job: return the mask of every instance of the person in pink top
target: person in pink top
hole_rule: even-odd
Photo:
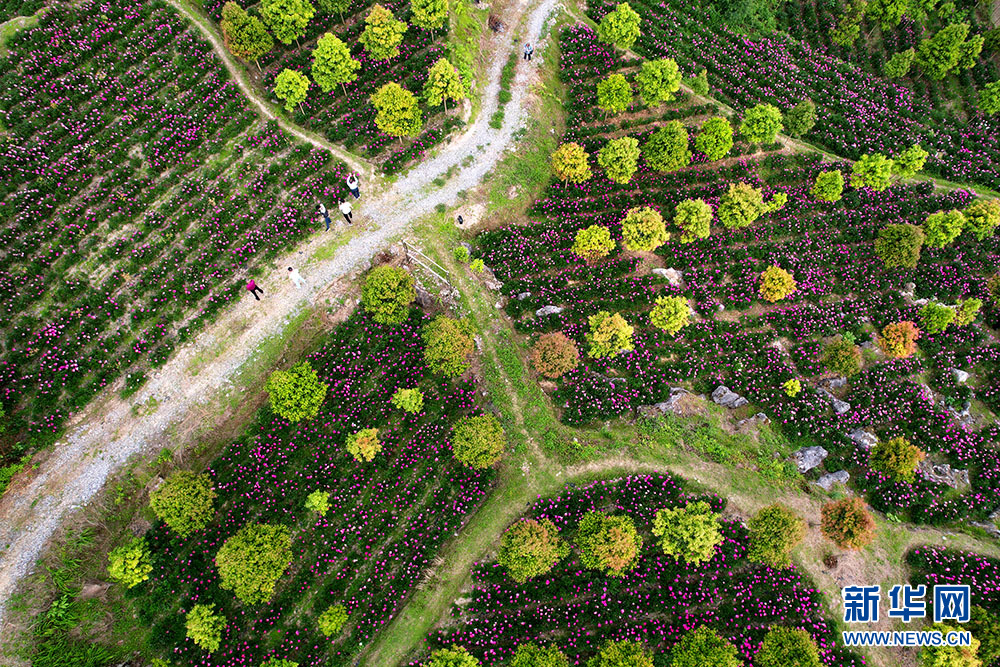
[[[264,290],[256,284],[254,280],[250,279],[246,286],[246,290],[253,294],[256,300],[261,300],[257,293],[258,291],[263,295]]]

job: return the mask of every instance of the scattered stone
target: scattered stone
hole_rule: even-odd
[[[759,412],[748,418],[737,421],[737,427],[742,427],[748,425],[765,425],[770,423],[770,419],[764,412]]]
[[[961,383],[965,383],[969,378],[969,373],[964,371],[956,368],[952,370],[952,374],[956,382]]]
[[[678,403],[681,397],[689,393],[687,390],[681,387],[674,387],[670,389],[669,398],[665,401],[650,405],[641,406],[637,409],[641,416],[652,419],[670,413],[678,414]]]
[[[559,314],[565,310],[561,307],[553,305],[549,305],[538,309],[535,312],[536,317],[541,317]]]
[[[481,351],[483,348],[483,342],[481,336],[475,334],[474,339],[475,346],[477,350],[477,351]]]
[[[524,300],[531,297],[531,292],[529,291],[525,291],[527,292],[522,292],[517,295],[516,298],[518,300]]]
[[[856,443],[860,447],[864,449],[869,450],[873,448],[878,444],[878,440],[876,436],[868,432],[861,429],[856,429],[848,433],[847,437]]]
[[[795,463],[800,473],[805,473],[822,464],[823,460],[828,456],[828,451],[824,448],[820,446],[815,446],[800,449],[792,454],[792,459]]]
[[[721,312],[725,310],[725,305],[720,303],[717,308],[718,311]]]
[[[934,464],[926,459],[918,465],[918,470],[924,478],[937,483],[943,484],[956,489],[970,486],[969,474],[968,470],[964,470],[953,468],[948,464]]]
[[[860,346],[862,349],[866,349],[871,350],[875,347],[873,342],[869,340],[868,340],[861,343]]]
[[[427,291],[418,285],[416,288],[416,301],[420,307],[426,309],[434,305],[434,297]]]
[[[850,477],[849,473],[845,470],[841,470],[836,472],[827,474],[822,476],[814,483],[827,491],[831,490],[835,483],[840,483],[846,485]]]
[[[682,272],[676,269],[670,268],[655,268],[651,270],[651,274],[666,278],[670,284],[674,286],[682,286]]]
[[[922,298],[920,299],[916,299],[912,302],[916,305],[926,305],[929,301],[930,300],[926,298]]]
[[[836,399],[832,402],[832,406],[836,414],[841,415],[846,413],[851,410],[851,404],[845,401]]]
[[[915,293],[916,285],[912,282],[906,282],[903,288],[902,294],[904,297],[908,297],[912,299]]]
[[[724,385],[720,385],[717,389],[713,391],[711,397],[715,403],[731,409],[742,407],[748,403],[747,399],[733,392]]]
[[[837,377],[833,378],[828,378],[822,382],[827,386],[832,389],[837,389],[846,386],[848,381],[845,377]]]
[[[103,598],[104,594],[110,587],[110,583],[90,583],[83,585],[79,593],[79,598],[84,599]]]
[[[495,309],[499,310],[503,308],[503,306],[502,302],[499,301],[495,303]]]
[[[977,527],[981,528],[994,537],[1000,537],[1000,530],[995,523],[991,523],[979,522],[971,521],[970,524]]]

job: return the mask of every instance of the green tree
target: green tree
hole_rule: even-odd
[[[739,659],[737,649],[732,643],[718,635],[714,630],[704,625],[700,625],[697,629],[686,632],[671,649],[669,655],[669,667],[742,667],[744,663]]]
[[[721,117],[714,117],[707,120],[702,126],[700,132],[695,140],[695,148],[704,154],[708,159],[713,161],[722,159],[728,155],[733,145],[733,129],[728,119]]]
[[[851,186],[857,188],[867,187],[877,191],[884,191],[890,184],[894,166],[893,161],[882,154],[864,154],[861,159],[855,162],[852,169]]]
[[[796,138],[801,137],[809,133],[816,123],[816,107],[815,103],[808,99],[800,102],[785,114],[783,121],[784,128],[789,135]]]
[[[828,202],[835,202],[841,199],[844,186],[844,180],[842,172],[838,170],[832,170],[830,171],[824,171],[819,173],[811,190],[811,194],[817,199]]]
[[[311,72],[312,78],[322,91],[329,92],[334,89],[336,85],[341,84],[345,97],[347,93],[345,84],[356,80],[361,66],[360,62],[352,57],[346,44],[333,34],[328,32],[319,38],[316,48],[312,51],[313,61]]]
[[[185,620],[186,634],[196,645],[210,653],[218,649],[221,643],[221,635],[227,623],[226,619],[223,615],[214,613],[215,605],[198,604],[193,606],[186,616]]]
[[[480,661],[470,654],[464,647],[458,646],[451,646],[453,647],[439,649],[433,652],[423,667],[480,667]]]
[[[209,474],[196,474],[190,471],[181,470],[172,474],[156,489],[150,493],[150,506],[155,515],[180,537],[185,538],[206,526],[214,514],[213,502],[216,496]]]
[[[143,537],[139,536],[111,551],[109,555],[109,563],[107,571],[110,578],[130,589],[147,580],[153,569],[150,551]]]
[[[888,225],[879,231],[875,244],[875,253],[885,264],[889,268],[897,267],[914,268],[918,263],[925,236],[921,228],[908,223]]]
[[[607,311],[600,311],[588,318],[589,332],[585,334],[585,339],[588,345],[588,356],[592,358],[601,358],[614,356],[622,352],[634,350],[634,345],[632,339],[634,330],[619,313],[612,314]]]
[[[329,606],[318,618],[317,623],[322,634],[328,637],[339,633],[348,620],[349,616],[346,608],[342,603]]]
[[[569,667],[569,661],[566,655],[554,645],[542,647],[530,642],[518,645],[517,649],[508,667]]]
[[[928,215],[923,226],[926,244],[931,247],[942,248],[949,244],[960,235],[966,224],[964,215],[960,210],[955,209],[946,212],[942,211]]]
[[[979,606],[973,606],[970,611],[970,620],[965,629],[971,631],[974,638],[980,641],[978,656],[984,666],[988,667],[995,664],[1000,655],[1000,617]]]
[[[810,635],[805,630],[782,627],[772,627],[765,636],[753,660],[754,667],[822,667],[816,643]]]
[[[328,14],[338,13],[341,23],[345,22],[343,14],[350,6],[350,0],[317,0],[316,6],[319,11]]]
[[[909,5],[909,0],[868,0],[865,11],[868,16],[879,22],[882,31],[886,32],[898,25],[903,15],[906,11]]]
[[[260,18],[277,40],[287,45],[304,35],[308,24],[315,14],[315,7],[307,0],[262,0],[259,8]]]
[[[707,78],[707,69],[702,69],[698,74],[684,79],[684,85],[691,89],[694,94],[702,96],[706,96],[709,91],[709,86]]]
[[[299,667],[299,663],[294,661],[278,658],[271,658],[262,663],[261,662],[261,667]]]
[[[921,649],[918,655],[920,667],[984,667],[985,663],[979,658],[979,651],[981,644],[978,638],[973,636],[969,646],[927,646]],[[935,623],[929,629],[938,631],[945,635],[951,632],[967,629],[940,623]]]
[[[747,556],[749,560],[777,568],[790,567],[790,552],[805,536],[806,526],[805,521],[787,506],[778,503],[762,508],[748,521],[749,537],[749,545]]]
[[[386,265],[382,265],[370,271],[366,277],[362,290],[362,304],[366,312],[370,314],[375,322],[388,325],[398,325],[405,321],[409,314],[409,308],[416,297],[415,280],[411,274],[404,269]]]
[[[689,149],[689,138],[687,130],[680,121],[674,120],[653,132],[643,145],[642,152],[649,167],[662,173],[672,172],[689,165],[692,155]]]
[[[284,101],[284,107],[286,111],[292,111],[296,105],[300,105],[306,98],[310,83],[309,78],[297,71],[285,68],[276,76],[274,91],[277,98]]]
[[[761,273],[761,281],[759,287],[759,296],[769,302],[774,302],[785,298],[795,291],[796,287],[796,282],[793,276],[787,271],[776,265],[770,265]]]
[[[410,0],[412,13],[412,23],[419,28],[431,31],[433,37],[435,30],[442,28],[448,15],[449,7],[448,0]]]
[[[835,25],[830,28],[829,32],[831,40],[836,44],[846,48],[851,47],[857,40],[860,35],[860,22],[863,16],[859,14],[853,15],[848,13],[841,16]],[[863,5],[866,0],[862,0]]]
[[[883,72],[886,77],[894,79],[906,76],[909,72],[914,62],[916,54],[915,48],[911,48],[895,53],[886,62],[883,67]]]
[[[415,96],[395,82],[390,82],[385,84],[369,97],[377,112],[375,120],[376,126],[385,133],[395,137],[412,136],[418,135],[422,127],[422,115]]]
[[[224,41],[231,53],[244,60],[253,61],[256,65],[260,57],[270,51],[273,47],[273,39],[260,19],[256,17],[249,16],[246,11],[234,2],[230,1],[223,6],[220,27],[223,33]]]
[[[541,335],[533,346],[530,354],[534,368],[541,375],[554,379],[560,377],[577,366],[579,361],[579,353],[575,342],[560,332],[555,332]]]
[[[591,178],[591,172],[589,164],[589,156],[580,144],[573,142],[561,144],[551,155],[551,165],[556,176],[565,182],[578,183],[585,182]]]
[[[980,89],[978,97],[978,107],[984,113],[990,115],[1000,112],[1000,81],[996,81],[987,84]]]
[[[851,341],[840,336],[825,347],[822,358],[822,363],[829,371],[845,377],[850,377],[860,372],[862,355],[859,347]]]
[[[308,361],[302,361],[286,371],[274,371],[267,380],[265,390],[269,395],[270,407],[277,415],[291,422],[295,422],[316,417],[325,398],[328,387],[327,383],[322,382]]]
[[[964,42],[959,46],[959,57],[956,66],[956,71],[961,71],[973,68],[983,49],[985,38],[981,35],[972,35]]]
[[[219,586],[225,590],[231,590],[237,598],[246,604],[257,604],[268,601],[273,594],[275,585],[292,561],[291,534],[287,526],[255,523],[248,523],[225,541],[215,556],[215,561],[220,577]]]
[[[469,367],[468,359],[474,350],[473,329],[470,322],[465,319],[459,320],[440,315],[424,325],[421,336],[425,346],[423,359],[432,372],[451,378],[455,378],[463,374]]]
[[[896,174],[903,178],[911,178],[923,169],[925,163],[929,153],[923,149],[919,144],[914,144],[893,158],[893,169]]]
[[[569,548],[566,542],[560,538],[556,527],[549,519],[522,519],[511,525],[503,535],[496,562],[506,569],[511,578],[521,584],[529,579],[549,572],[556,563],[569,554]]]
[[[424,403],[424,396],[418,387],[412,388],[400,388],[392,395],[391,402],[393,406],[406,412],[412,414],[418,413],[423,409]]]
[[[640,24],[641,20],[639,14],[634,11],[626,1],[618,4],[614,10],[606,14],[599,23],[597,31],[598,38],[602,41],[623,49],[630,49],[640,35]]]
[[[506,437],[500,422],[491,414],[463,417],[456,422],[453,428],[452,445],[455,459],[465,465],[477,469],[489,468],[501,459],[506,443]]]
[[[669,237],[666,229],[664,220],[659,212],[649,207],[629,209],[622,223],[623,241],[625,248],[631,251],[653,251],[664,244]]]
[[[881,441],[871,450],[870,459],[870,464],[873,469],[881,472],[892,478],[907,481],[912,481],[918,465],[925,457],[925,453],[902,437],[897,437]]]
[[[699,239],[707,238],[710,234],[710,226],[713,215],[711,207],[704,200],[700,199],[688,199],[679,203],[675,210],[674,224],[682,231],[680,238],[680,243],[689,243]]]
[[[407,23],[396,20],[392,13],[380,4],[374,4],[365,20],[365,27],[359,39],[365,50],[372,59],[378,61],[388,60],[399,55],[399,46],[407,29]],[[399,88],[398,84],[386,84],[383,89],[390,85],[395,85]]]
[[[969,31],[969,25],[965,23],[953,23],[944,27],[931,37],[921,40],[917,47],[916,62],[923,72],[932,79],[941,80],[950,72],[956,69],[963,54],[963,46]]]
[[[971,204],[963,211],[965,218],[965,230],[970,232],[980,241],[993,236],[996,229],[1000,224],[1000,200],[996,199],[978,200]]]
[[[740,135],[753,144],[770,144],[774,142],[777,135],[783,128],[781,111],[775,106],[768,104],[759,104],[746,110],[739,129]]]
[[[637,139],[627,136],[609,140],[599,151],[597,159],[599,166],[604,170],[607,177],[614,182],[622,184],[629,182],[637,169],[640,152]]]
[[[608,641],[601,647],[596,655],[588,660],[587,667],[654,667],[653,659],[648,649],[638,642],[624,641]]]
[[[374,428],[368,428],[360,430],[349,435],[346,440],[345,448],[350,455],[356,460],[360,462],[370,462],[382,449],[381,443],[378,439],[378,429]]]
[[[643,62],[640,69],[635,78],[636,86],[644,105],[654,107],[662,103],[672,101],[680,86],[681,76],[676,61],[672,59],[666,58]]]
[[[435,107],[443,104],[447,113],[447,103],[449,99],[456,103],[465,98],[465,89],[461,82],[457,69],[448,59],[443,57],[438,59],[430,69],[424,85],[423,92],[426,101],[429,106]]]
[[[730,184],[726,192],[722,195],[717,213],[719,219],[725,227],[730,229],[746,227],[759,218],[766,210],[761,190],[753,187],[745,182]]]
[[[869,544],[873,541],[876,526],[875,521],[862,500],[857,495],[837,501],[833,501],[826,504],[821,508],[821,533],[842,548],[855,550],[860,549]],[[781,663],[773,663],[775,667],[782,667]]]
[[[698,565],[708,561],[714,556],[717,548],[723,541],[721,530],[720,515],[712,511],[710,505],[702,500],[685,506],[657,510],[652,529],[653,535],[659,538],[657,542],[665,554],[688,564]]]
[[[930,334],[934,334],[944,331],[955,320],[956,312],[953,308],[940,304],[931,302],[924,305],[920,312],[920,319],[923,330]]]
[[[329,492],[318,490],[310,493],[307,497],[305,504],[306,509],[317,513],[321,516],[325,516],[329,509]]]
[[[614,74],[597,83],[597,106],[609,114],[615,114],[623,112],[631,105],[633,97],[631,87],[623,75],[619,74]]]
[[[982,306],[982,300],[975,298],[970,298],[958,302],[958,311],[955,317],[954,324],[957,326],[966,326],[972,323],[978,314]]]
[[[611,237],[609,228],[598,225],[594,225],[577,231],[571,251],[587,262],[594,262],[608,255],[615,247],[615,242]]]
[[[635,567],[641,549],[642,541],[630,516],[622,515],[611,516],[601,512],[589,511],[581,520],[578,527],[575,543],[580,551],[580,562],[584,567],[601,571],[613,577],[623,576],[626,571]]]
[[[690,323],[690,307],[686,298],[678,296],[663,296],[656,299],[654,308],[650,312],[650,321],[652,325],[673,335]]]

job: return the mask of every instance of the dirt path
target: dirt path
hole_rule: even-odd
[[[476,185],[492,171],[502,154],[513,145],[513,135],[522,123],[530,70],[520,67],[513,83],[503,125],[498,131],[487,124],[497,107],[501,71],[513,46],[509,33],[495,38],[488,55],[490,62],[482,109],[476,120],[432,158],[418,166],[376,197],[362,198],[355,206],[354,226],[348,236],[340,225],[336,232],[321,232],[279,261],[258,281],[266,291],[260,303],[248,297],[226,310],[214,324],[180,350],[128,401],[111,394],[91,405],[74,419],[65,437],[27,481],[13,485],[0,501],[0,627],[5,627],[6,605],[21,579],[32,572],[50,537],[69,512],[87,503],[131,456],[147,456],[167,443],[170,429],[192,410],[239,389],[237,378],[262,344],[283,332],[332,283],[366,267],[370,258],[400,236],[411,221],[432,212],[439,204],[454,205],[460,192]],[[536,43],[547,17],[557,4],[556,0],[538,0],[524,22],[525,37]],[[268,118],[275,116],[250,89],[214,35],[205,33],[244,92]],[[286,267],[293,264],[299,267],[308,284],[299,291],[288,281]],[[519,0],[511,9],[510,25],[517,25],[532,0]],[[286,130],[345,159],[336,149],[283,124]],[[450,180],[437,189],[432,181],[451,172]],[[182,13],[201,25],[185,8],[175,4]],[[133,415],[133,406],[142,406],[143,416]]]

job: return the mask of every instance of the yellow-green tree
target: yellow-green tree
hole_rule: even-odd
[[[346,83],[356,81],[361,65],[359,61],[353,58],[347,45],[336,36],[328,32],[319,38],[317,45],[313,52],[312,77],[321,90],[329,93],[338,83],[346,96]]]
[[[454,65],[443,57],[438,59],[430,69],[423,88],[424,97],[428,105],[433,107],[443,105],[447,113],[447,104],[449,99],[456,103],[465,98],[465,89],[461,82],[459,74]]]
[[[302,361],[286,371],[274,371],[269,377],[265,386],[271,408],[277,415],[291,422],[315,418],[323,402],[329,385],[321,381],[316,372],[308,361]]]
[[[588,356],[594,358],[601,358],[614,356],[622,352],[634,350],[633,340],[634,328],[618,313],[611,314],[607,311],[600,311],[588,318],[589,330],[584,336],[588,344]]]
[[[593,262],[606,256],[613,250],[616,245],[610,234],[608,228],[598,225],[593,225],[577,231],[572,249],[573,253],[588,262]]]
[[[669,238],[663,218],[659,212],[649,207],[637,207],[629,210],[622,222],[622,231],[624,244],[627,249],[633,251],[652,251],[664,244]]]
[[[382,450],[382,446],[378,438],[378,430],[375,428],[363,429],[349,435],[346,441],[345,448],[358,462],[369,462]]]
[[[675,210],[674,224],[681,229],[680,243],[689,243],[699,239],[707,238],[710,234],[710,228],[713,212],[710,206],[704,200],[700,199],[688,199],[679,203]]]
[[[628,82],[622,74],[613,74],[597,83],[597,106],[609,114],[616,114],[624,111],[632,104],[632,91]]]
[[[762,298],[772,303],[779,300],[783,299],[792,293],[796,288],[796,282],[793,276],[787,271],[776,265],[771,265],[764,270],[761,275],[761,282],[759,288],[759,293]]]
[[[391,82],[385,84],[369,97],[377,112],[375,122],[377,127],[385,133],[395,137],[414,136],[418,134],[422,127],[422,114],[415,96],[397,83]]]
[[[629,182],[637,169],[638,160],[640,153],[637,140],[632,137],[627,136],[609,140],[599,151],[597,160],[599,165],[603,168],[607,177],[614,182],[622,184]]]
[[[591,172],[589,164],[589,155],[579,143],[569,142],[559,146],[551,155],[551,165],[556,176],[561,180],[573,183],[585,182],[591,178]]]
[[[690,323],[690,307],[686,298],[678,296],[663,296],[657,298],[649,316],[652,325],[673,335]]]
[[[287,45],[304,35],[308,24],[315,14],[315,7],[307,0],[262,0],[259,9],[261,19],[277,40]]]
[[[304,75],[297,71],[286,68],[281,71],[275,79],[275,85],[274,90],[275,94],[279,99],[284,101],[284,107],[286,111],[292,111],[296,105],[300,105],[301,111],[301,104],[306,98],[310,83],[309,79]]]
[[[223,615],[214,613],[215,605],[198,604],[193,606],[187,614],[185,619],[186,635],[199,647],[211,653],[218,649],[221,643],[221,635],[227,623],[226,619]]]
[[[448,15],[449,5],[448,0],[411,0],[412,20],[413,24],[418,27],[426,30],[430,30],[433,38],[434,31],[442,27]]]
[[[657,510],[651,532],[658,538],[657,542],[665,554],[685,563],[696,565],[706,562],[713,557],[719,544],[724,540],[721,531],[720,516],[711,510],[710,505],[704,501],[698,501],[684,506]]]
[[[468,369],[468,359],[474,348],[472,324],[466,319],[457,320],[441,314],[424,326],[421,334],[425,346],[423,358],[431,371],[451,378],[458,377]]]
[[[640,28],[641,18],[630,6],[626,1],[618,4],[615,9],[605,15],[599,23],[597,32],[598,38],[602,41],[623,49],[630,49],[640,35]]]
[[[451,442],[455,458],[465,465],[477,469],[484,469],[490,467],[501,458],[506,444],[506,437],[503,429],[496,417],[491,414],[464,417],[455,423]]]
[[[407,23],[396,20],[391,11],[379,4],[374,4],[365,20],[365,27],[359,39],[365,50],[372,59],[378,61],[384,61],[399,55],[399,46],[407,29]]]
[[[267,601],[272,595],[277,582],[292,561],[291,534],[286,526],[269,524],[249,523],[225,541],[214,558],[220,577],[219,586],[225,590],[231,590],[239,600],[247,604],[256,604]]]

